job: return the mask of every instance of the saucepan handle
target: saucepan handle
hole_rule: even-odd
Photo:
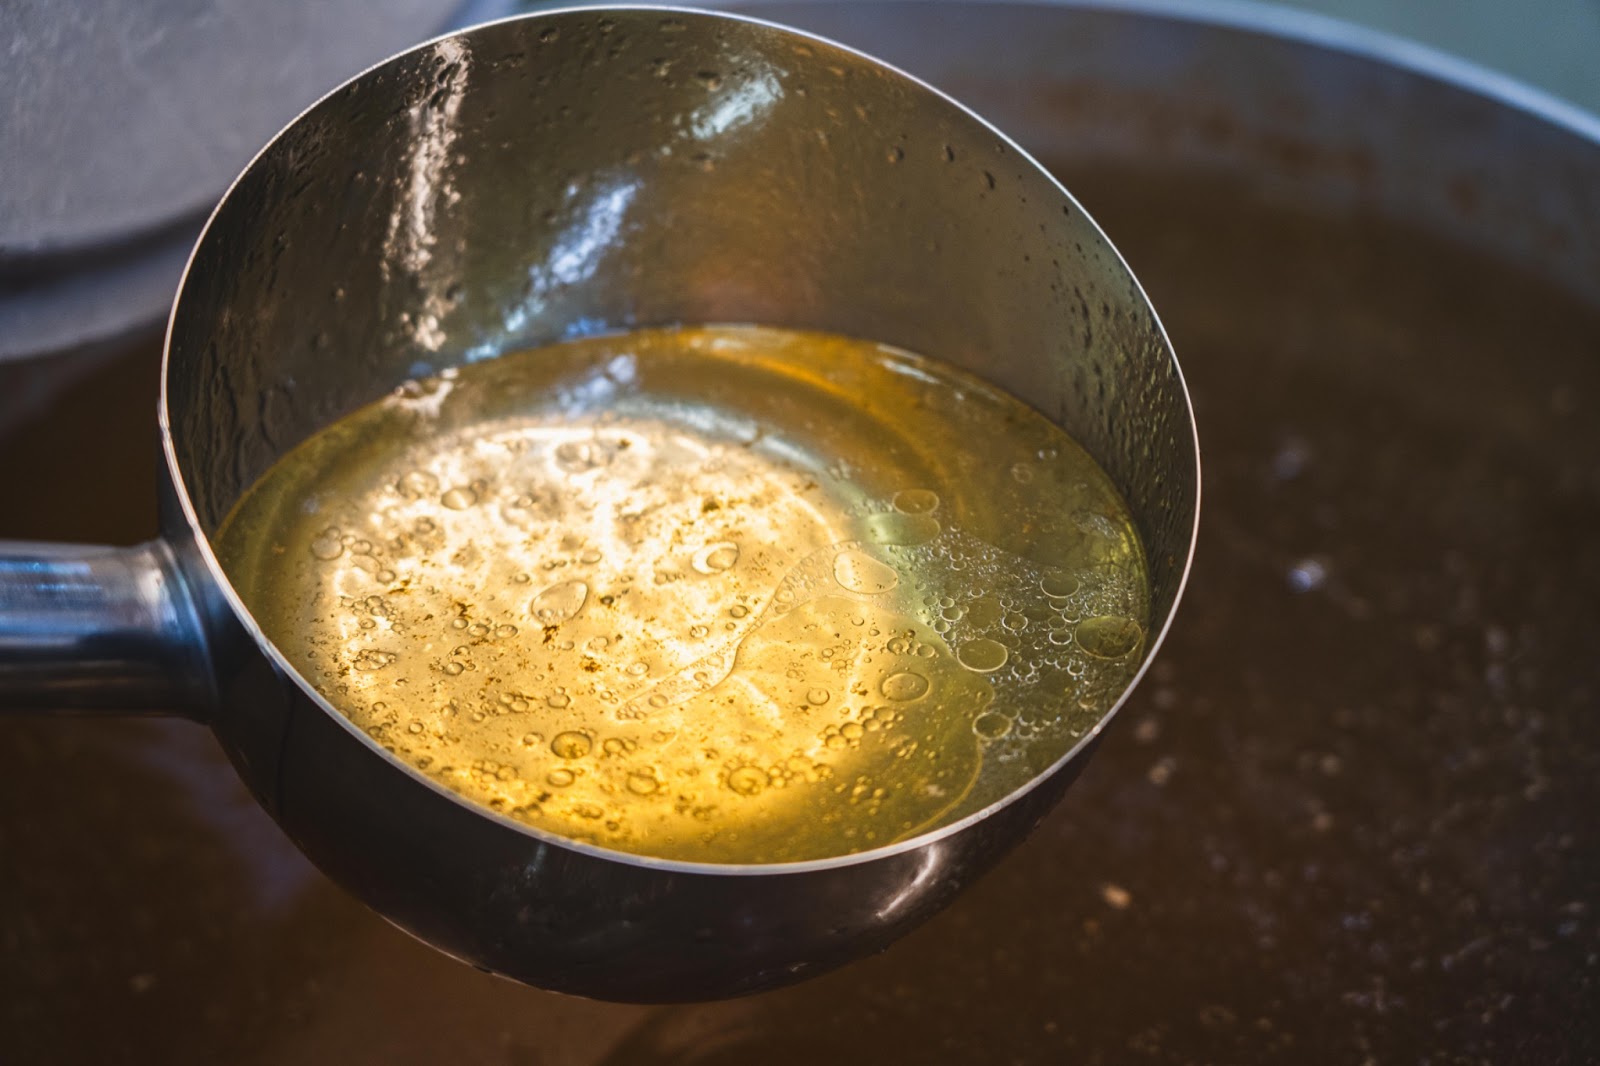
[[[203,629],[194,599],[167,543],[157,540],[127,548],[6,541],[0,540],[0,714],[55,711],[122,713],[173,713],[199,717],[211,703],[212,683]]]

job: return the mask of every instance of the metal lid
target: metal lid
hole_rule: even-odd
[[[0,100],[0,323],[7,325],[0,358],[41,353],[94,340],[159,317],[177,276],[168,266],[175,246],[187,247],[200,218],[260,146],[306,105],[356,71],[445,28],[458,0],[77,0],[13,0],[0,6],[0,55],[4,55],[4,96]],[[91,308],[75,283],[97,274],[94,292],[103,299],[109,289],[159,293],[158,300]],[[154,270],[149,281],[109,283],[110,274],[128,279]]]

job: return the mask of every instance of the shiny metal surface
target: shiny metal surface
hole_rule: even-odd
[[[774,29],[661,10],[631,16],[559,13],[484,27],[410,52],[331,97],[299,120],[246,173],[214,216],[180,293],[169,338],[168,397],[172,458],[203,536],[212,532],[233,500],[289,445],[413,375],[502,351],[605,328],[677,322],[756,322],[869,337],[964,366],[1027,400],[1074,433],[1126,493],[1150,547],[1154,619],[1170,614],[1188,552],[1197,492],[1193,433],[1177,371],[1149,306],[1105,237],[1049,177],[981,122],[856,56],[818,44],[784,41]]]
[[[882,954],[794,987],[726,1003],[658,1008],[603,1004],[529,990],[455,964],[386,924],[316,873],[246,794],[209,733],[184,721],[1,720],[0,1024],[12,1062],[649,1064],[981,1063],[1480,1063],[1579,1066],[1600,1058],[1593,960],[1600,955],[1600,766],[1597,482],[1600,306],[1592,191],[1600,186],[1600,138],[1530,98],[1389,41],[1339,39],[1294,20],[1241,20],[1238,4],[1106,5],[870,3],[821,4],[834,30],[981,104],[1003,128],[1019,127],[1117,239],[1172,331],[1206,428],[1207,497],[1189,602],[1152,673],[1106,733],[1091,765],[1034,835],[947,910]],[[140,505],[157,483],[147,433],[159,352],[122,359],[0,447],[0,491],[31,506],[0,511],[7,535],[133,542],[156,532]],[[1360,202],[1361,175],[1394,206]]]
[[[157,539],[133,548],[77,547],[46,543],[0,542],[0,714],[10,710],[70,709],[111,711],[197,712],[214,704],[205,645],[196,609],[166,545]]]
[[[218,570],[206,541],[237,496],[278,456],[318,428],[417,375],[581,332],[683,322],[748,322],[849,333],[948,359],[1026,398],[1089,447],[1127,496],[1150,556],[1152,652],[1172,617],[1191,551],[1199,487],[1194,429],[1178,367],[1143,292],[1095,225],[1048,174],[982,121],[921,85],[847,50],[760,23],[685,11],[583,9],[500,23],[434,41],[370,71],[305,113],[253,162],[214,214],[193,256],[170,322],[160,415],[167,469],[161,494],[164,531],[180,572],[194,591],[219,700],[205,717],[257,799],[322,870],[399,926],[477,966],[554,990],[639,1001],[710,999],[782,985],[879,949],[935,912],[1030,830],[1082,767],[1099,730],[1029,786],[972,817],[910,841],[839,859],[765,867],[672,863],[601,851],[480,811],[397,761],[310,691],[263,640]]]

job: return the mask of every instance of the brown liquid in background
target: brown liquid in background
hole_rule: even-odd
[[[1185,603],[1153,670],[1066,799],[1029,842],[939,917],[885,953],[797,987],[723,1005],[641,1008],[588,1003],[515,987],[448,960],[397,932],[316,875],[250,801],[200,727],[164,722],[0,721],[0,1029],[6,1062],[611,1064],[1012,1063],[1592,1062],[1600,1052],[1594,1012],[1600,890],[1600,666],[1600,538],[1599,314],[1501,265],[1377,219],[1303,217],[1244,199],[1235,187],[1067,172],[1066,179],[1137,271],[1173,336],[1198,405],[1206,476],[1200,552]],[[144,351],[0,444],[4,534],[131,540],[152,533],[154,351]]]

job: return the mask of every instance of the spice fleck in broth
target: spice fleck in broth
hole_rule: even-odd
[[[237,504],[217,538],[224,569],[267,635],[337,709],[397,757],[471,801],[559,835],[623,851],[694,862],[763,863],[826,858],[887,844],[962,818],[1014,790],[1069,750],[1108,710],[1135,673],[1144,650],[1149,599],[1143,554],[1126,506],[1103,472],[1062,430],[1022,403],[949,366],[890,348],[835,336],[740,326],[622,333],[517,353],[407,385],[321,431],[284,456]]]

